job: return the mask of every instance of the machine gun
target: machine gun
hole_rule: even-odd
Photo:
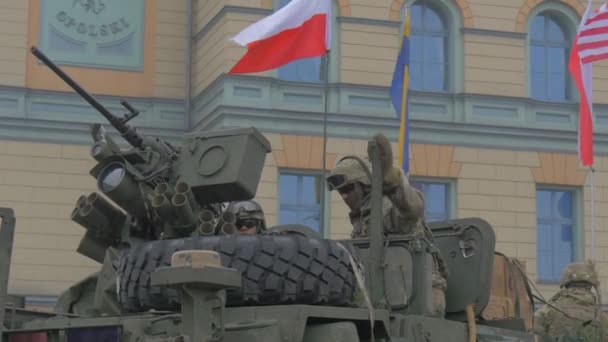
[[[123,210],[126,214],[97,193],[82,196],[77,202],[71,216],[72,220],[83,226],[87,231],[79,247],[79,252],[97,261],[101,261],[107,247],[114,246],[133,237],[143,238],[147,240],[170,236],[186,235],[196,229],[195,222],[184,228],[182,223],[182,231],[176,233],[172,227],[172,223],[162,217],[151,204],[155,189],[161,185],[176,184],[176,164],[180,155],[179,150],[169,143],[158,138],[144,136],[128,123],[141,113],[125,100],[121,100],[121,104],[129,111],[122,116],[117,116],[112,113],[68,75],[42,52],[33,46],[30,52],[47,66],[95,109],[102,114],[132,148],[124,151],[119,146],[106,132],[104,127],[97,123],[92,125],[90,132],[94,141],[90,151],[91,156],[99,162],[89,173],[97,179],[97,187]],[[168,204],[169,210],[174,209],[176,217],[193,215]],[[196,203],[188,203],[189,210],[199,209]]]
[[[270,151],[269,142],[254,128],[217,131],[205,131],[186,134],[179,149],[159,138],[142,135],[128,123],[140,113],[124,99],[120,103],[129,111],[122,116],[115,116],[36,47],[31,47],[31,53],[47,66],[109,121],[132,148],[123,151],[106,132],[104,126],[95,123],[91,127],[91,134],[94,142],[89,154],[99,163],[89,172],[96,179],[98,188],[111,202],[96,192],[79,197],[70,218],[87,229],[78,249],[79,252],[101,263],[107,247],[116,247],[122,243],[130,244],[136,240],[155,240],[214,234],[232,234],[237,230],[229,224],[227,229],[210,231],[207,226],[220,221],[222,202],[251,199],[255,194],[264,163],[265,154]]]

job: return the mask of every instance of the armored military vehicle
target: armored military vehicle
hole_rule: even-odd
[[[322,238],[306,227],[295,225],[271,227],[263,235],[235,235],[234,217],[223,211],[222,203],[254,198],[266,155],[271,149],[269,142],[254,128],[196,132],[185,135],[180,145],[144,136],[127,123],[139,113],[131,105],[122,102],[129,113],[121,117],[113,115],[35,47],[33,53],[103,115],[130,145],[128,150],[112,139],[102,125],[93,125],[91,156],[99,163],[89,172],[96,178],[99,191],[78,198],[71,219],[83,226],[86,231],[77,251],[102,264],[101,271],[70,288],[60,298],[54,313],[43,313],[8,307],[4,318],[0,315],[2,341],[294,341],[456,341],[535,341],[535,336],[526,330],[521,319],[485,321],[479,316],[489,301],[495,243],[494,232],[488,223],[478,218],[453,220],[431,224],[437,247],[424,237],[384,235],[382,231],[381,186],[382,180],[380,159],[374,140],[368,146],[372,164],[372,230],[369,238],[334,241]],[[449,270],[445,318],[428,317],[432,304],[431,281],[432,258],[430,250],[439,247]],[[0,236],[0,308],[6,292],[15,219],[10,209],[3,209]]]

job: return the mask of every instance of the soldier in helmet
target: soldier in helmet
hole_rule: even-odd
[[[232,201],[226,210],[234,214],[236,218],[236,225],[238,230],[238,234],[247,235],[254,235],[266,231],[266,226],[264,213],[260,205],[256,202],[252,200],[233,202]]]
[[[536,333],[547,335],[559,341],[600,341],[600,326],[604,331],[603,335],[607,338],[608,318],[601,308],[598,296],[592,289],[599,293],[599,280],[593,264],[589,262],[575,262],[566,266],[562,274],[560,285],[561,290],[556,294],[544,305],[534,313],[534,329]]]
[[[379,134],[374,137],[378,146],[381,157],[383,176],[383,227],[385,234],[398,234],[413,235],[426,239],[432,243],[434,239],[429,229],[424,223],[424,201],[422,193],[410,185],[407,177],[401,169],[393,166],[392,151],[389,140],[383,135]],[[328,176],[327,181],[329,189],[338,191],[341,197],[350,210],[349,216],[353,229],[351,236],[356,238],[369,236],[369,232],[371,221],[370,213],[371,209],[370,197],[371,193],[371,163],[355,156],[348,156],[339,160]],[[445,295],[447,274],[438,253],[434,253],[433,276],[433,290],[434,306],[432,315],[442,317],[445,312]]]

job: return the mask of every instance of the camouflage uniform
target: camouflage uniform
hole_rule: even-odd
[[[598,288],[599,284],[598,278],[591,264],[580,262],[568,264],[563,273],[560,283],[561,290],[550,299],[548,303],[537,310],[534,315],[534,331],[540,334],[545,334],[560,341],[599,341],[599,323],[601,319],[604,330],[604,336],[608,337],[608,317],[602,312],[596,295],[591,291],[591,287]]]
[[[399,177],[396,186],[387,188],[385,183],[382,210],[383,208],[383,226],[385,234],[395,234],[412,235],[433,240],[431,233],[424,223],[424,201],[422,193],[409,185],[408,180],[403,171],[399,169]],[[351,209],[349,216],[353,229],[351,236],[357,238],[369,236],[369,231],[371,224],[371,203],[370,196],[371,176],[371,165],[368,161],[349,156],[339,161],[331,172],[327,179],[330,190],[337,190],[351,184],[355,186],[355,191],[360,191],[360,205]],[[434,255],[432,282],[434,304],[433,316],[443,317],[445,313],[446,272],[440,272],[439,261]],[[370,173],[366,173],[365,167]]]

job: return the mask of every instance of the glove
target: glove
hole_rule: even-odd
[[[379,133],[374,136],[374,140],[378,147],[383,173],[383,192],[390,192],[403,183],[402,175],[402,170],[394,166],[393,161],[393,157],[392,148],[390,143],[388,139],[383,134]]]

